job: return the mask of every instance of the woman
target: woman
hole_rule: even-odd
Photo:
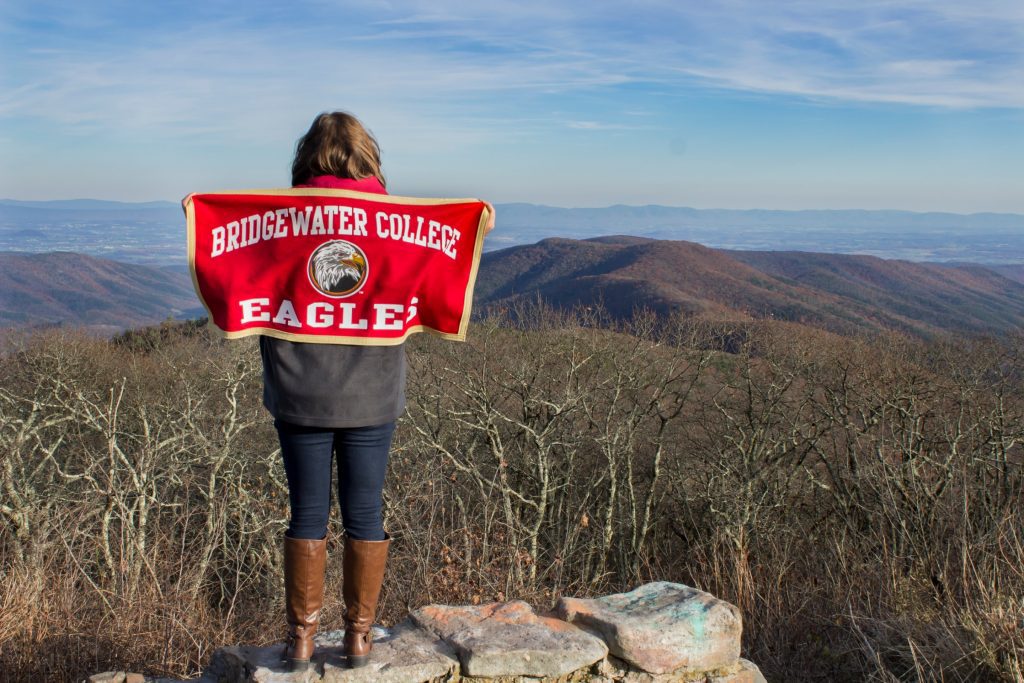
[[[264,373],[264,404],[275,419],[289,488],[291,517],[284,541],[284,567],[288,640],[284,655],[293,671],[310,668],[323,596],[332,453],[338,453],[338,496],[344,529],[343,594],[346,607],[344,645],[349,667],[365,666],[371,649],[371,631],[383,578],[390,538],[382,526],[381,503],[389,449],[396,422],[405,405],[405,346],[359,346],[292,342],[264,336],[259,339]],[[298,143],[292,167],[293,187],[336,188],[386,194],[378,143],[356,118],[344,112],[321,113]],[[485,230],[493,228],[494,208],[489,204],[491,219]]]

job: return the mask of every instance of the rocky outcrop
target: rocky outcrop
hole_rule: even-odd
[[[662,674],[684,669],[702,671],[728,667],[739,659],[742,627],[739,609],[708,594],[680,584],[658,582],[644,585],[631,592],[594,599],[561,598],[554,612],[560,618],[598,633],[603,638],[612,654],[643,671]]]
[[[634,591],[592,599],[562,598],[550,614],[538,614],[524,601],[468,606],[431,605],[414,611],[407,620],[388,630],[375,627],[374,646],[368,665],[360,669],[347,669],[342,644],[343,631],[328,631],[317,636],[316,669],[302,673],[288,673],[281,664],[282,645],[263,647],[237,646],[218,649],[198,683],[522,683],[535,682],[558,683],[766,683],[756,665],[740,657],[741,618],[737,608],[711,595],[680,584],[658,582],[641,586]],[[170,683],[168,679],[147,679],[123,672],[109,672],[91,677],[89,683],[126,683],[131,680]]]
[[[558,619],[536,615],[527,602],[516,601],[471,607],[427,606],[412,613],[411,620],[455,648],[463,676],[478,678],[498,678],[511,675],[547,679],[558,679],[590,666],[606,657],[609,651],[602,639]]]

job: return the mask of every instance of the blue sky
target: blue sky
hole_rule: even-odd
[[[497,202],[522,201],[568,206],[654,203],[709,208],[892,208],[916,210],[1024,212],[1024,3],[1020,0],[902,0],[561,2],[557,0],[389,2],[327,0],[233,3],[6,0],[0,10],[0,196],[21,199],[90,197],[129,200],[176,199],[191,191],[286,186],[293,145],[318,111],[351,110],[379,137],[391,192],[410,195],[478,196]]]

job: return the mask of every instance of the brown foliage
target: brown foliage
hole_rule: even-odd
[[[795,325],[748,322],[739,327],[641,315],[618,330],[595,315],[568,316],[540,308],[478,323],[462,346],[419,335],[410,344],[409,408],[397,435],[386,492],[386,525],[395,539],[382,605],[382,620],[390,624],[424,603],[524,598],[544,608],[562,594],[597,594],[660,578],[699,586],[743,607],[746,653],[774,680],[1020,680],[1024,663],[1024,540],[1020,506],[1024,475],[1021,337],[920,342],[894,335],[850,340]],[[0,671],[15,678],[73,679],[114,667],[181,676],[196,672],[215,647],[234,642],[273,643],[282,633],[280,538],[287,519],[286,488],[272,427],[260,405],[259,358],[250,342],[220,343],[202,334],[141,335],[144,345],[49,333],[26,338],[0,359]],[[339,624],[338,562],[330,563],[325,628]],[[337,526],[328,549],[337,558]]]

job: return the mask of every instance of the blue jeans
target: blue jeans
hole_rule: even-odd
[[[297,539],[320,539],[325,537],[330,509],[332,456],[336,451],[338,458],[338,497],[345,531],[352,539],[377,541],[386,539],[382,522],[382,494],[390,446],[396,422],[373,426],[337,429],[301,426],[275,419],[289,488],[291,519],[287,534]]]

